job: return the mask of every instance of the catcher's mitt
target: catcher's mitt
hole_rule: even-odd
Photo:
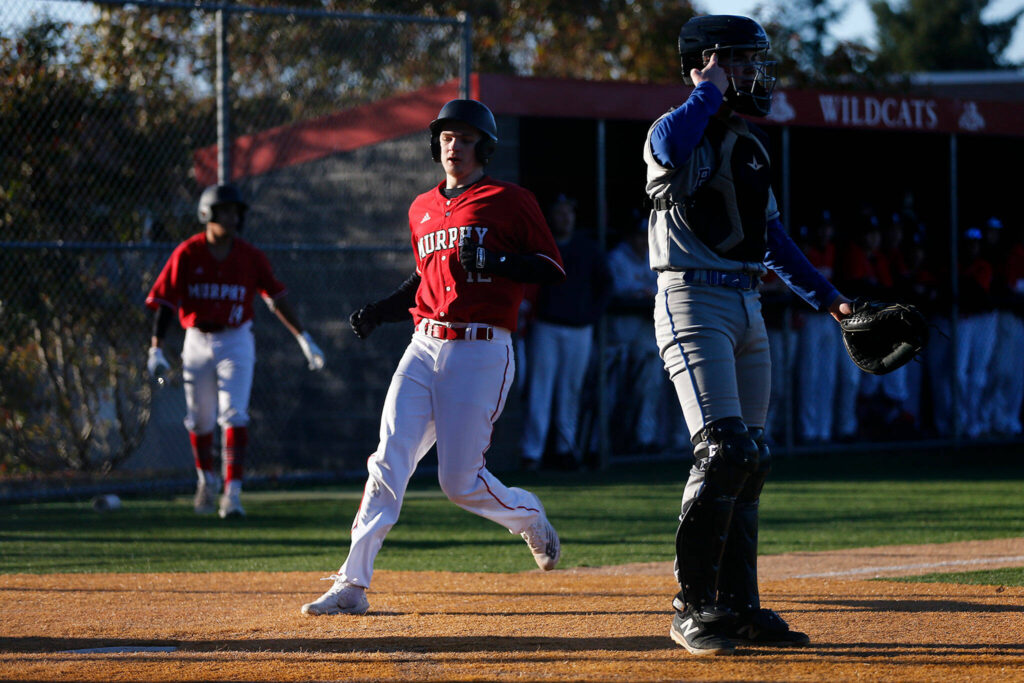
[[[928,326],[924,317],[916,307],[908,304],[890,303],[858,299],[853,302],[853,313],[840,321],[844,343],[851,358],[856,365],[868,373],[880,375],[894,371],[912,360],[924,348],[928,338]]]

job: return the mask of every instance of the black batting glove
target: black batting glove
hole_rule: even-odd
[[[376,305],[371,303],[352,313],[349,318],[349,323],[355,335],[360,339],[366,339],[382,321],[379,313],[376,309]]]
[[[459,259],[464,268],[468,272],[483,272],[487,271],[488,257],[492,255],[483,247],[471,237],[465,237],[460,241],[459,248]]]

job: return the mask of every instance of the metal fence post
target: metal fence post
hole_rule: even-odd
[[[959,261],[958,256],[959,243],[958,196],[958,137],[954,132],[950,137],[949,149],[950,159],[950,236],[951,252],[950,273],[951,295],[950,326],[951,345],[952,399],[953,433],[954,446],[959,446],[962,435],[962,425],[960,405],[963,398],[960,391],[957,365],[959,339],[958,328]]]
[[[232,176],[231,167],[231,157],[230,102],[229,93],[230,67],[227,42],[228,34],[228,13],[223,9],[217,9],[216,14],[216,82],[217,124],[218,164],[217,175],[219,184],[224,184],[230,182]],[[225,0],[228,4],[231,0]]]
[[[607,327],[605,315],[602,314],[597,322],[598,350],[598,418],[597,422],[599,439],[598,444],[598,465],[600,470],[606,470],[610,462],[610,449],[608,425],[608,410],[609,398],[607,394],[606,369],[607,343]],[[607,152],[606,137],[606,121],[598,118],[597,125],[597,233],[599,247],[604,251],[607,246],[607,199],[606,156]]]
[[[457,16],[460,25],[462,29],[462,39],[460,55],[461,57],[459,85],[459,95],[461,99],[470,99],[471,95],[472,51],[472,18],[467,12],[460,12]]]

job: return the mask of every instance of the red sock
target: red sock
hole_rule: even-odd
[[[189,432],[190,439],[196,468],[205,471],[213,471],[213,433],[201,434],[197,434],[193,432]]]
[[[226,427],[224,434],[224,445],[223,454],[225,478],[225,483],[233,481],[243,481],[245,454],[248,441],[248,429],[244,426]]]

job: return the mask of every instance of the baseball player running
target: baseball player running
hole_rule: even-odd
[[[199,479],[193,505],[197,515],[215,512],[221,481],[212,463],[214,430],[219,423],[222,433],[223,494],[218,505],[220,518],[245,516],[240,500],[248,435],[248,410],[255,360],[254,340],[252,331],[253,301],[258,292],[297,340],[311,370],[322,369],[325,356],[299,322],[285,295],[285,287],[276,279],[264,252],[239,237],[247,205],[234,185],[214,185],[203,190],[198,207],[198,217],[206,230],[187,239],[174,250],[147,296],[146,305],[156,311],[147,368],[152,377],[161,378],[170,367],[162,346],[175,310],[185,331],[182,365],[187,413],[184,424],[188,430]]]
[[[394,293],[353,313],[349,320],[356,335],[363,340],[382,322],[409,320],[410,311],[416,329],[393,377],[383,408],[379,445],[368,461],[369,477],[352,527],[350,553],[325,594],[301,608],[307,615],[362,614],[370,608],[365,592],[371,585],[374,561],[388,531],[397,521],[407,484],[419,461],[436,442],[439,484],[450,500],[462,508],[496,522],[525,539],[539,567],[551,571],[560,558],[559,538],[536,494],[505,486],[486,469],[485,458],[494,424],[503,410],[515,372],[511,338],[526,282],[558,282],[565,278],[561,257],[533,194],[520,187],[485,176],[485,167],[496,148],[497,130],[492,112],[480,102],[460,99],[448,102],[429,126],[432,158],[441,163],[446,177],[438,186],[414,199],[408,213],[416,270]]]
[[[653,201],[649,234],[651,268],[659,273],[655,304],[655,333],[665,367],[674,384],[694,446],[695,462],[684,490],[677,536],[675,573],[680,589],[673,602],[676,611],[670,631],[671,638],[693,654],[732,654],[737,643],[778,646],[807,644],[808,636],[792,630],[774,611],[760,607],[756,570],[759,495],[772,463],[763,435],[771,382],[769,347],[757,289],[760,277],[771,267],[788,286],[817,309],[826,308],[838,319],[852,312],[848,301],[809,264],[782,227],[770,185],[770,162],[765,134],[737,114],[764,116],[769,113],[775,63],[766,61],[769,42],[762,27],[746,17],[716,15],[693,18],[681,28],[678,45],[684,74],[696,86],[684,104],[661,117],[650,127],[644,150],[648,194]]]

